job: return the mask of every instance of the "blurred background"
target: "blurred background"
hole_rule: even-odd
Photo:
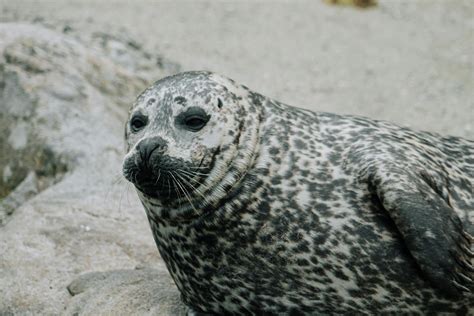
[[[418,129],[434,131],[473,138],[472,120],[473,108],[473,33],[474,7],[471,0],[379,0],[377,5],[364,9],[351,6],[328,5],[327,1],[80,1],[3,1],[2,19],[21,20],[39,18],[46,24],[61,21],[72,24],[80,30],[102,32],[112,30],[125,32],[138,43],[180,65],[182,70],[211,70],[223,74],[247,85],[255,90],[289,104],[318,110],[363,115],[392,121]]]
[[[175,315],[184,313],[178,294],[157,253],[144,212],[132,187],[122,179],[123,129],[128,109],[137,94],[152,82],[164,76],[187,70],[209,70],[225,75],[265,95],[291,105],[322,111],[359,115],[386,120],[415,129],[474,139],[474,2],[470,0],[377,0],[247,1],[77,1],[73,0],[45,1],[0,0],[0,314],[148,314]]]

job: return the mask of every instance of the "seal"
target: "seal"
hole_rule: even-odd
[[[127,154],[123,164],[123,175],[134,184],[145,209],[157,247],[190,312],[222,315],[273,314],[295,315],[304,314],[454,313],[474,314],[473,278],[474,142],[466,139],[410,130],[390,123],[358,117],[308,111],[277,102],[224,77],[208,72],[186,72],[159,80],[141,94],[132,107],[126,127]]]

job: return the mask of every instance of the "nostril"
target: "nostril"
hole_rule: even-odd
[[[158,151],[157,153],[163,154],[167,149],[167,141],[162,138],[158,136],[154,136],[156,137],[151,137],[144,139],[137,144],[137,150],[139,153],[143,161],[147,161],[151,158],[150,157],[153,152]]]

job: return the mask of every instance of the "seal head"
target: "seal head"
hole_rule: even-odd
[[[245,173],[254,157],[258,134],[258,115],[256,107],[240,97],[242,87],[236,85],[230,80],[205,72],[190,72],[161,79],[142,93],[132,107],[125,130],[127,151],[123,166],[124,177],[135,185],[139,192],[155,203],[166,206],[167,214],[156,214],[165,218],[170,216],[176,219],[186,219],[199,215],[204,206],[215,205]]]

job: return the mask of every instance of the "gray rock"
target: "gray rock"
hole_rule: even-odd
[[[0,24],[0,226],[0,314],[42,314],[53,315],[65,313],[98,314],[131,314],[135,311],[173,315],[179,308],[179,297],[158,255],[143,211],[131,187],[122,180],[121,171],[123,123],[128,107],[138,92],[154,79],[170,74],[169,70],[155,65],[154,70],[142,68],[130,61],[148,53],[136,48],[123,50],[124,62],[118,63],[115,51],[92,40],[92,36],[76,37],[35,25],[11,23]],[[94,283],[86,276],[71,284],[71,295],[67,288],[71,281],[85,272],[124,269],[132,269],[137,266],[153,267],[159,270],[122,270],[106,273]],[[114,39],[114,46],[120,46],[120,39]]]
[[[0,203],[0,225],[5,224],[7,219],[14,211],[17,208],[27,201],[29,199],[34,196],[38,193],[38,180],[35,172],[30,172],[22,182],[8,195]]]
[[[186,315],[186,310],[181,303],[179,291],[175,288],[174,284],[167,271],[162,271],[154,269],[143,269],[141,270],[118,270],[114,271],[89,273],[81,276],[70,284],[68,287],[69,292],[74,295],[74,299],[65,312],[66,315],[79,315],[116,314],[118,310],[125,313],[132,310],[134,314],[145,315]]]

